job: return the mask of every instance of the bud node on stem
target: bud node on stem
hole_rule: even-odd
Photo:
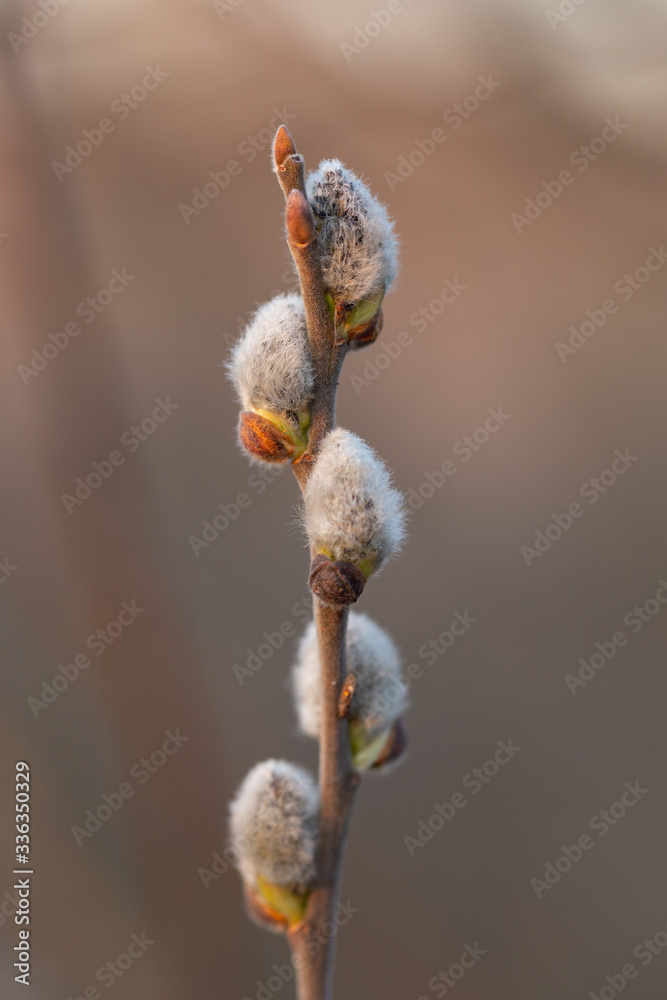
[[[364,589],[366,582],[366,577],[362,571],[352,563],[342,560],[333,561],[323,553],[319,553],[312,561],[309,577],[309,586],[312,591],[325,605],[335,608],[345,607],[357,601]]]
[[[272,907],[248,884],[244,882],[244,903],[247,915],[258,926],[276,933],[284,933],[289,925],[286,916]]]
[[[392,731],[388,739],[382,752],[372,766],[374,768],[397,764],[407,754],[408,742],[407,728],[402,718],[399,717],[394,724]]]
[[[375,317],[359,326],[352,329],[348,332],[348,341],[350,349],[356,350],[375,342],[382,330],[384,319],[381,307]]]
[[[337,717],[342,720],[348,716],[352,700],[356,687],[356,678],[352,673],[348,673],[345,679],[339,700]]]
[[[289,242],[293,245],[299,247],[305,247],[311,244],[316,238],[316,232],[312,212],[307,200],[300,190],[293,189],[288,196],[286,207],[286,225]]]
[[[238,434],[241,445],[252,456],[265,462],[283,462],[299,456],[300,452],[293,439],[265,417],[252,411],[242,411],[239,420]]]

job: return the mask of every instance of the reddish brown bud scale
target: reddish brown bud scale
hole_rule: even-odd
[[[395,722],[384,748],[378,758],[372,766],[374,768],[379,768],[385,765],[396,764],[407,754],[408,742],[407,730],[402,718],[398,718]]]
[[[336,608],[346,607],[357,601],[364,589],[366,582],[366,576],[355,564],[342,560],[333,561],[321,552],[312,559],[308,583],[311,590],[325,605]]]
[[[248,884],[244,882],[244,904],[248,916],[258,926],[276,933],[284,933],[288,926],[288,920],[284,915],[270,905]]]
[[[252,411],[242,411],[239,418],[238,434],[241,445],[249,454],[263,461],[272,462],[284,462],[294,457],[297,452],[294,442],[268,419]]]
[[[383,326],[383,312],[381,308],[374,318],[368,322],[350,330],[348,333],[348,342],[350,349],[358,349],[374,342],[378,338]]]
[[[314,221],[311,209],[306,198],[299,190],[293,189],[288,196],[286,206],[286,225],[289,242],[297,246],[308,246],[316,237]]]
[[[285,126],[281,124],[275,136],[273,147],[273,155],[276,168],[280,169],[286,158],[297,153],[296,147],[290,134]]]

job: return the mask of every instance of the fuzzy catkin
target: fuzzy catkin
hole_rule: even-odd
[[[303,303],[299,294],[285,293],[275,297],[257,310],[234,349],[227,367],[229,375],[234,384],[242,406],[245,410],[264,410],[281,413],[302,410],[312,395],[314,378]]]
[[[306,181],[306,190],[320,238],[322,268],[325,284],[337,302],[350,303],[369,298],[382,290],[388,291],[398,272],[398,241],[384,205],[373,196],[366,185],[337,159],[323,160],[317,169],[309,174]]]
[[[271,759],[256,765],[246,776],[230,806],[230,835],[238,869],[246,882],[253,886],[259,876],[276,885],[304,892],[314,877],[318,806],[319,801],[316,783],[307,771],[286,761]]]
[[[379,570],[385,562],[398,552],[405,538],[405,515],[403,499],[400,493],[392,487],[388,469],[370,446],[354,433],[337,427],[326,436],[319,450],[313,470],[304,492],[304,522],[308,538],[318,552],[324,552],[334,560],[345,560],[358,565],[369,560],[373,571]]]
[[[401,663],[398,651],[389,634],[366,615],[349,612],[346,636],[346,669],[354,676],[356,683],[350,706],[350,717],[362,720],[371,739],[390,726],[400,717],[407,707],[407,686],[401,675]],[[295,700],[300,729],[309,736],[318,737],[321,729],[322,691],[321,673],[316,626],[312,621],[308,626],[300,642],[292,677]]]

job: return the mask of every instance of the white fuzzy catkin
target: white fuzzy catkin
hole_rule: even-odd
[[[350,706],[350,718],[362,718],[371,739],[390,726],[400,717],[407,707],[407,686],[402,678],[399,652],[389,634],[365,614],[349,612],[346,639],[346,657],[347,669],[355,678],[356,683]],[[293,687],[300,728],[307,736],[318,737],[320,733],[322,693],[320,664],[316,626],[312,621],[301,639],[293,672]]]
[[[303,302],[299,294],[285,293],[275,297],[257,310],[234,349],[227,367],[229,375],[235,385],[242,407],[247,410],[267,410],[273,412],[300,411],[311,397],[314,379]]]
[[[305,891],[315,874],[314,860],[317,834],[318,790],[315,781],[307,771],[286,761],[271,759],[258,764],[247,774],[230,806],[230,828],[231,844],[236,856],[236,864],[244,880],[253,886],[259,876],[274,884],[301,892]]]
[[[370,446],[354,433],[337,427],[323,441],[304,492],[304,520],[307,536],[318,552],[325,552],[334,560],[345,560],[358,565],[366,560],[372,560],[372,568],[375,572],[400,549],[405,537],[405,515],[403,499],[400,493],[392,487],[388,469]]]
[[[366,185],[337,159],[323,160],[317,169],[309,174],[306,181],[307,194],[319,233],[322,250],[322,266],[325,283],[337,302],[350,303],[369,298],[383,289],[388,291],[398,272],[398,241],[384,205],[373,196]]]

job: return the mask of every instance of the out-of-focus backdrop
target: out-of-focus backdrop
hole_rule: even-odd
[[[375,445],[412,501],[411,536],[403,557],[368,587],[359,606],[391,629],[411,669],[410,757],[392,776],[365,780],[353,820],[343,893],[348,915],[338,935],[337,997],[414,1000],[455,994],[458,1000],[661,998],[667,981],[667,917],[664,646],[667,617],[665,354],[666,3],[424,1],[375,3],[244,0],[5,0],[1,10],[0,269],[3,320],[0,593],[3,638],[0,883],[3,997],[169,1000],[260,1000],[293,995],[285,941],[256,929],[241,912],[240,882],[224,856],[226,804],[250,765],[274,755],[316,767],[315,747],[297,734],[287,677],[305,618],[307,556],[295,520],[297,489],[290,472],[261,478],[235,447],[236,406],[221,364],[253,307],[294,282],[283,236],[282,196],[268,163],[272,130],[287,123],[309,165],[334,155],[364,175],[395,217],[403,245],[401,282],[385,304],[385,328],[377,344],[347,360],[340,387],[338,420]],[[15,983],[14,761],[28,760],[32,771],[32,988]]]

